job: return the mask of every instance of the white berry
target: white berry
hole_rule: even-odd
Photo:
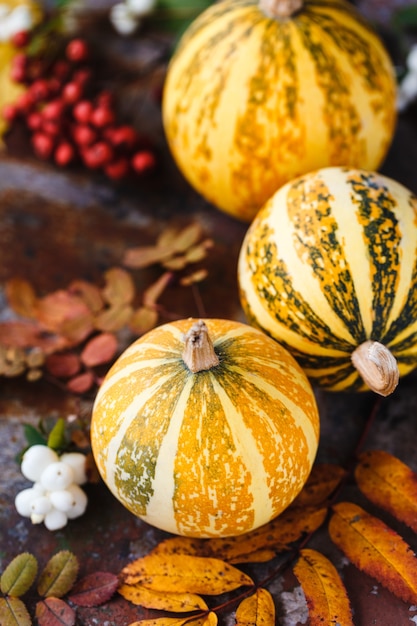
[[[25,517],[30,517],[32,513],[32,503],[39,497],[39,493],[36,489],[32,488],[28,488],[23,490],[16,495],[15,500],[15,505],[17,512],[21,515]]]
[[[74,481],[74,471],[68,464],[58,461],[47,466],[42,473],[40,480],[41,485],[48,491],[52,491],[65,489]]]
[[[74,519],[84,514],[86,509],[88,500],[87,496],[83,490],[77,485],[73,484],[67,489],[71,493],[72,499],[71,507],[66,511],[67,517],[70,519]]]
[[[137,29],[139,22],[138,18],[132,13],[124,2],[120,2],[115,4],[111,7],[110,14],[110,20],[117,32],[123,35],[129,35],[133,33]]]
[[[21,472],[26,478],[35,482],[39,481],[42,474],[46,467],[52,463],[57,462],[59,458],[56,452],[52,449],[45,445],[35,445],[26,450],[23,456],[21,466]]]
[[[56,509],[52,509],[44,518],[44,523],[47,529],[52,531],[57,530],[66,526],[68,520],[67,515],[63,512]]]
[[[53,507],[65,513],[72,507],[74,498],[69,490],[65,489],[66,490],[59,490],[53,491],[49,493],[49,497]]]
[[[128,8],[133,14],[141,17],[150,14],[154,9],[156,5],[156,0],[126,0],[126,4]]]
[[[44,495],[38,495],[32,502],[31,506],[31,510],[33,514],[40,515],[45,515],[52,509],[52,505],[50,500],[48,496]]]
[[[79,485],[83,484],[87,481],[86,466],[86,458],[84,454],[77,452],[71,452],[69,453],[63,453],[60,458],[60,461],[65,463],[72,467],[74,474],[74,482]]]

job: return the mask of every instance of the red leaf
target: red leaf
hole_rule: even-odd
[[[79,606],[90,607],[98,606],[109,600],[116,591],[119,583],[117,575],[107,572],[96,572],[85,577],[78,582],[73,589],[69,598],[70,601]]]
[[[80,370],[80,360],[78,355],[74,353],[55,353],[57,354],[52,354],[47,357],[45,365],[48,372],[53,376],[60,378],[67,378],[75,376]]]
[[[92,372],[86,372],[74,377],[67,382],[67,386],[68,390],[74,393],[81,394],[87,391],[91,388],[94,383],[94,376]]]
[[[0,325],[0,343],[6,347],[29,348],[38,348],[47,354],[59,350],[65,349],[68,345],[68,341],[63,337],[51,334],[45,335],[36,323],[17,320],[3,322]]]
[[[40,626],[74,626],[76,622],[76,612],[68,604],[59,598],[49,597],[37,603],[36,608],[36,617]]]
[[[81,360],[88,368],[107,363],[114,357],[117,351],[118,345],[116,337],[111,333],[105,333],[103,332],[90,340],[85,347],[81,354]]]

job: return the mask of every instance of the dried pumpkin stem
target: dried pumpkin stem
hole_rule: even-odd
[[[259,0],[259,7],[264,14],[268,17],[279,19],[284,19],[289,18],[303,7],[304,0]]]
[[[388,396],[394,391],[398,384],[399,380],[399,371],[397,361],[388,348],[376,341],[369,340],[363,343],[355,349],[351,356],[353,364],[360,374],[362,378],[371,390],[383,396]]]
[[[198,320],[189,330],[184,337],[185,346],[182,357],[185,363],[191,372],[196,373],[200,371],[211,369],[219,364],[219,359],[214,350],[213,344],[208,333],[208,328],[203,320]]]

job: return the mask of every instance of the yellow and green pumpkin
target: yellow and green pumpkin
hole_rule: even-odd
[[[151,525],[175,534],[198,537],[236,536],[268,522],[289,505],[301,490],[310,472],[316,453],[319,435],[319,418],[314,394],[305,374],[290,354],[262,332],[242,323],[218,319],[198,320],[187,319],[162,325],[150,331],[128,347],[111,368],[98,392],[93,410],[91,429],[92,448],[99,471],[110,490],[128,510]]]
[[[400,376],[408,373],[417,366],[417,200],[412,192],[399,183],[379,173],[349,168],[329,167],[301,176],[280,188],[264,206],[248,229],[241,248],[238,265],[238,276],[241,301],[248,321],[285,346],[299,362],[312,382],[329,390],[366,390],[369,386],[382,395],[387,395],[394,390]],[[361,369],[362,356],[369,361],[368,365],[381,380],[374,389]]]
[[[396,82],[392,63],[379,37],[353,6],[345,0],[221,0],[203,12],[184,34],[169,64],[163,95],[163,123],[168,144],[179,169],[197,191],[215,206],[245,221],[251,221],[264,202],[282,185],[301,174],[326,166],[343,165],[373,170],[378,169],[391,143],[396,122]]]

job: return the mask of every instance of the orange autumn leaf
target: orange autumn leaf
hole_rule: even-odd
[[[360,456],[355,472],[355,478],[360,489],[373,503],[389,512],[397,519],[403,522],[417,533],[417,474],[411,470],[408,466],[395,457],[384,451],[376,450],[363,452]]]
[[[249,576],[223,561],[219,559],[179,554],[168,555],[154,552],[146,556],[136,560],[126,566],[121,573],[122,582],[129,585],[141,584],[153,590],[163,592],[193,593],[207,595],[215,595],[236,589],[242,586],[250,586],[254,584]]]
[[[306,597],[307,604],[309,611],[309,626],[321,626],[325,624],[343,624],[343,626],[353,626],[352,615],[348,595],[340,577],[334,565],[322,554],[312,549],[304,549],[300,551],[300,556],[294,568],[294,573],[298,580]]]
[[[379,519],[371,515],[357,505],[349,502],[342,502],[334,505],[334,511],[329,524],[329,533],[332,540],[354,565],[378,581],[400,599],[410,603],[417,603],[417,559],[409,545],[398,534]]]
[[[172,612],[192,612],[198,610],[208,610],[207,603],[199,596],[191,593],[161,592],[151,590],[139,584],[135,585],[131,585],[121,584],[117,591],[127,600],[136,605],[151,609],[162,610]]]
[[[275,607],[273,599],[269,591],[265,589],[260,588],[252,595],[242,601],[239,605],[236,611],[235,622],[236,626],[267,626],[275,624]]]
[[[109,332],[121,330],[130,320],[133,314],[133,307],[129,304],[113,305],[99,312],[94,321],[95,328],[104,332]]]
[[[302,490],[293,503],[293,506],[316,506],[324,504],[339,485],[346,474],[346,470],[339,466],[334,464],[322,463],[316,463],[313,467],[309,477]]]
[[[87,281],[80,279],[72,281],[69,287],[69,292],[77,295],[84,301],[88,308],[93,313],[98,313],[103,308],[104,304],[100,289],[95,285]]]
[[[148,619],[140,620],[128,625],[131,626],[182,626],[186,624],[189,626],[217,626],[218,620],[217,616],[214,612],[210,612],[200,617],[196,617],[192,618],[188,617],[180,617],[176,618],[168,617],[163,617],[152,619]]]
[[[70,320],[83,319],[91,315],[90,311],[82,299],[76,295],[64,290],[58,290],[42,298],[37,301],[36,314],[37,318],[48,330],[59,333],[64,323],[68,323]]]
[[[19,315],[31,318],[35,317],[36,313],[37,296],[31,284],[26,280],[18,278],[12,278],[5,284],[5,291],[8,302],[13,311]]]

